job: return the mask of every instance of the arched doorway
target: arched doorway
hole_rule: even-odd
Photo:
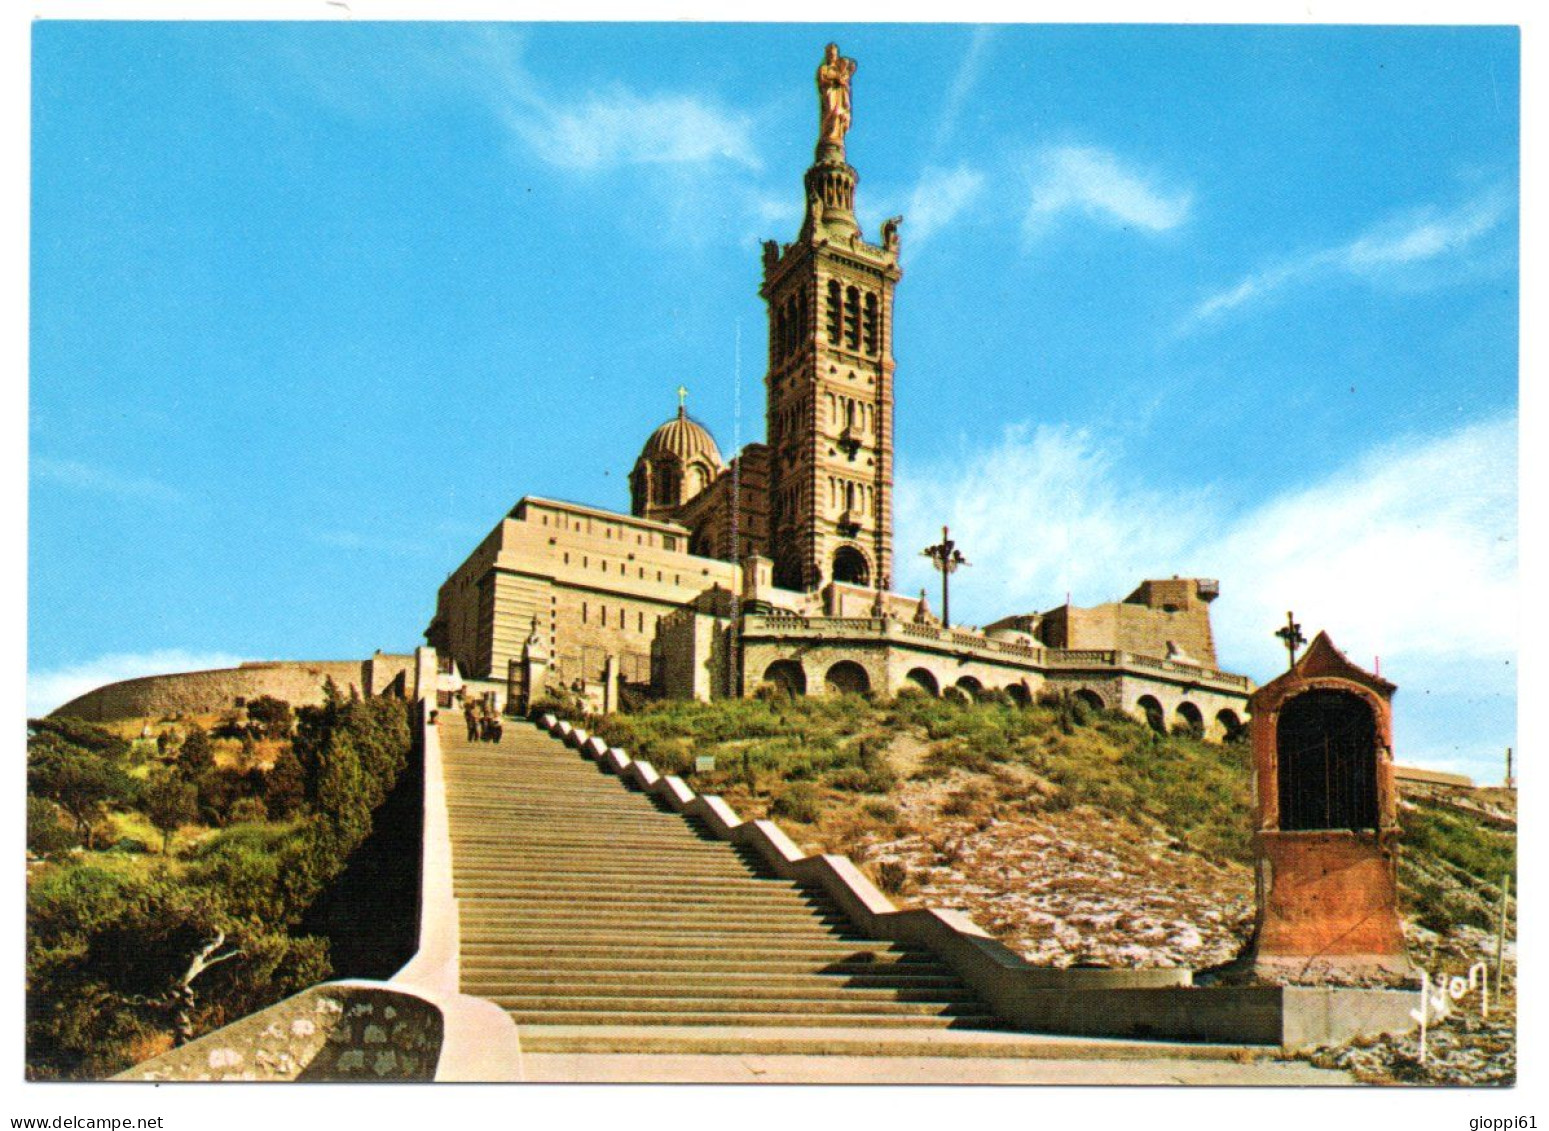
[[[965,675],[957,680],[954,686],[970,701],[976,701],[982,697],[984,689],[982,683],[973,676]]]
[[[1176,726],[1195,738],[1203,737],[1204,729],[1204,721],[1202,713],[1197,706],[1190,702],[1184,701],[1178,705],[1175,712]]]
[[[1089,689],[1084,688],[1076,690],[1073,697],[1091,710],[1100,711],[1106,709],[1106,704],[1099,694]]]
[[[1159,733],[1166,733],[1165,714],[1159,701],[1151,695],[1144,695],[1137,702],[1137,707],[1142,713],[1145,720],[1152,729]]]
[[[837,663],[830,667],[825,677],[826,688],[830,694],[853,694],[864,695],[870,691],[870,680],[865,669],[858,663],[846,660]]]
[[[860,551],[851,546],[843,546],[834,554],[832,575],[833,581],[861,586],[869,585],[869,566],[865,557]]]
[[[798,662],[791,660],[777,660],[766,669],[763,679],[765,683],[777,687],[791,697],[803,696],[806,692],[806,678],[802,666]]]
[[[1282,707],[1277,724],[1279,817],[1282,831],[1329,829],[1374,829],[1377,824],[1376,725],[1372,709],[1359,696],[1342,691],[1311,690],[1290,700]]]
[[[929,670],[922,668],[913,668],[905,676],[906,684],[918,688],[933,697],[940,695],[939,683],[934,675]]]

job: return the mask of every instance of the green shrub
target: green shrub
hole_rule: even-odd
[[[26,838],[28,850],[38,856],[46,857],[65,852],[81,843],[79,836],[68,827],[58,806],[44,798],[28,795],[27,800],[26,823]]]
[[[816,787],[806,782],[798,782],[788,786],[776,794],[770,805],[770,815],[805,824],[815,823],[821,815],[822,795]]]

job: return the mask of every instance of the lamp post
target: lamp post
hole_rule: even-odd
[[[961,566],[971,565],[962,554],[954,541],[950,539],[948,528],[944,525],[942,543],[923,549],[922,554],[932,560],[933,564],[942,574],[943,591],[942,612],[942,628],[950,628],[949,591],[949,580],[951,573]]]

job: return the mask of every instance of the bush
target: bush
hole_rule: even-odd
[[[80,838],[67,825],[58,806],[43,798],[29,795],[27,799],[26,828],[27,849],[36,855],[46,857],[65,852],[81,843]]]
[[[282,739],[289,738],[296,719],[289,702],[270,696],[264,695],[250,701],[247,705],[247,718],[261,738]]]
[[[821,816],[822,796],[816,787],[806,782],[798,782],[785,788],[776,795],[770,805],[770,813],[776,817],[781,817],[804,824],[814,824]]]
[[[196,723],[191,723],[178,752],[177,764],[186,779],[193,781],[214,767],[214,749],[209,733]]]
[[[887,895],[900,895],[912,886],[912,878],[909,868],[903,862],[895,860],[885,860],[876,865],[876,878],[879,889]]]

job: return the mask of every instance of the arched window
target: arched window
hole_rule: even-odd
[[[879,313],[878,300],[875,293],[868,292],[865,298],[864,329],[865,352],[874,356],[878,351],[879,329]]]
[[[860,346],[860,296],[858,288],[852,286],[846,289],[844,319],[845,345],[852,350],[858,350]]]
[[[842,286],[837,280],[830,280],[828,285],[827,306],[827,332],[830,342],[836,346],[841,344],[842,316]]]
[[[864,556],[852,546],[841,546],[834,556],[832,576],[834,581],[862,586],[869,585],[869,566]]]

